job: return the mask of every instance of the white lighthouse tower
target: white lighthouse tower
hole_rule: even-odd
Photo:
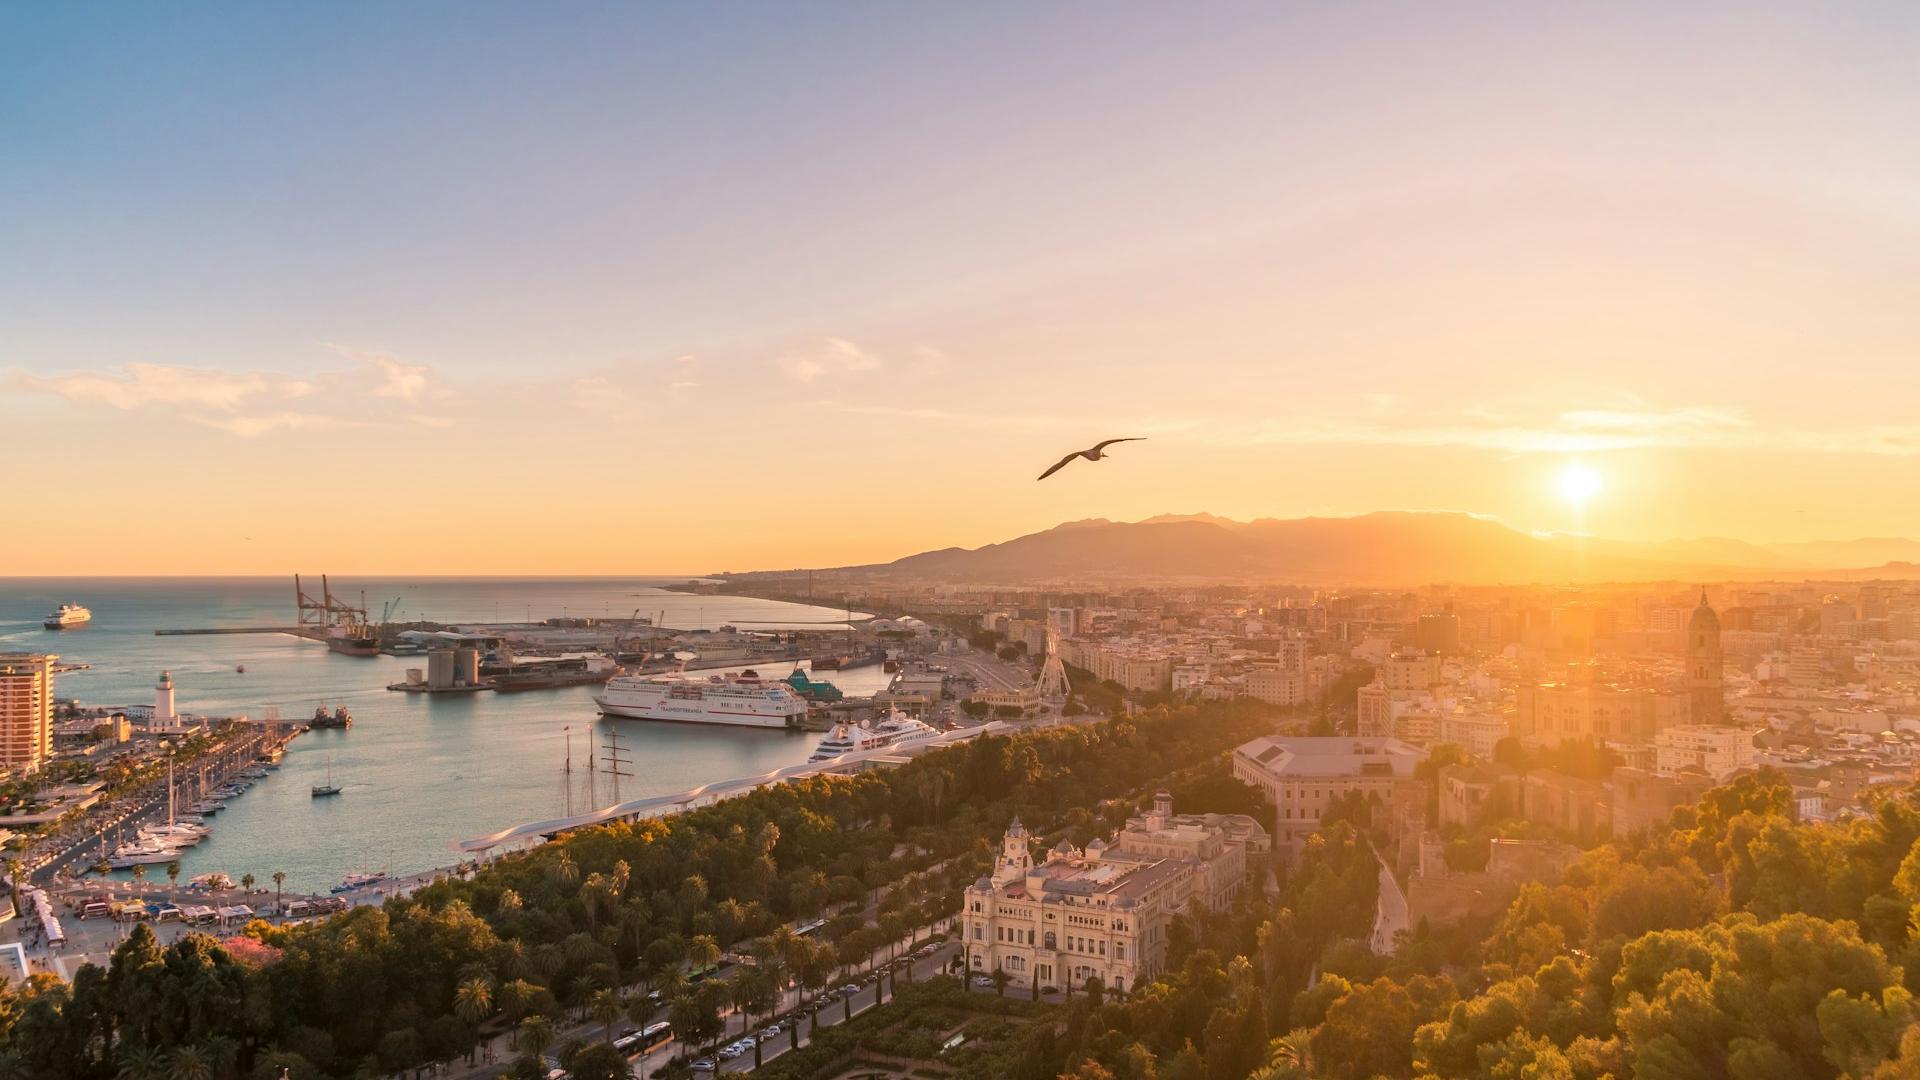
[[[155,703],[149,729],[158,732],[170,732],[179,730],[180,726],[179,718],[175,708],[174,686],[170,673],[162,671],[155,692]]]

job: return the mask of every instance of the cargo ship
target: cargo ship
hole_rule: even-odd
[[[92,615],[89,609],[78,604],[65,603],[46,617],[43,623],[44,628],[51,630],[63,630],[81,627],[90,623]]]
[[[812,671],[841,670],[880,664],[886,661],[885,651],[877,648],[868,652],[850,655],[842,654],[830,654],[812,658],[810,664]]]
[[[626,675],[613,677],[595,699],[604,714],[609,717],[794,730],[802,729],[809,705],[784,682],[762,679],[753,669],[735,675],[698,677]]]
[[[331,651],[345,655],[361,657],[371,657],[380,655],[379,641],[369,626],[361,621],[333,626],[328,633],[325,641]]]

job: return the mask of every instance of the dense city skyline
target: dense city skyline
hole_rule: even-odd
[[[0,198],[11,257],[0,264],[0,443],[37,518],[77,526],[0,535],[0,566],[12,573],[639,572],[852,564],[1003,540],[1072,519],[1205,511],[1241,518],[1420,509],[1486,513],[1519,530],[1581,531],[1635,541],[1723,535],[1764,542],[1920,534],[1914,244],[1913,13],[1893,5],[1804,10],[1783,5],[1674,11],[1300,10],[1248,4],[1177,22],[1144,7],[718,13],[585,5],[531,19],[511,6],[345,6],[303,11],[42,8],[11,11],[0,39]],[[1060,452],[1117,434],[1151,436],[1100,466],[1031,481]],[[1572,501],[1562,478],[1581,467],[1599,488]]]

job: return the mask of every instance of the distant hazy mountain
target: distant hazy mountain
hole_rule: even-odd
[[[1890,563],[1920,563],[1920,541],[1901,538],[1867,538],[1843,541],[1819,541],[1799,543],[1774,543],[1770,548],[1807,565],[1855,568],[1875,567]]]
[[[1347,518],[1265,519],[1244,523],[1203,515],[1171,516],[1133,523],[1082,521],[972,550],[951,548],[914,555],[866,570],[880,574],[953,580],[1008,581],[1070,577],[1093,577],[1397,584],[1432,582],[1489,583],[1658,576],[1668,568],[1634,558],[1599,554],[1550,543],[1486,519],[1451,513],[1385,512]]]
[[[1246,580],[1367,585],[1469,584],[1779,577],[1863,577],[1881,564],[1904,558],[1920,564],[1920,543],[1900,539],[1762,546],[1726,537],[1635,543],[1566,535],[1540,536],[1521,532],[1492,520],[1459,513],[1382,512],[1343,518],[1262,519],[1244,523],[1203,513],[1160,516],[1130,523],[1088,518],[978,549],[945,548],[857,569],[877,576],[996,582],[1066,579]],[[1913,566],[1887,566],[1887,577],[1914,577]]]
[[[1773,547],[1765,547],[1737,539],[1714,537],[1646,542],[1631,542],[1584,536],[1557,534],[1547,538],[1552,544],[1571,550],[1581,550],[1596,555],[1687,566],[1782,569],[1808,568],[1819,564],[1789,555]]]

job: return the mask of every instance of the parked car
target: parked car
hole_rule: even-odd
[[[693,1072],[700,1073],[711,1073],[716,1071],[716,1065],[714,1061],[710,1059],[697,1059],[691,1063],[690,1068]]]
[[[970,981],[972,986],[979,988],[991,988],[995,986],[995,981],[990,976],[984,975],[974,975]]]

